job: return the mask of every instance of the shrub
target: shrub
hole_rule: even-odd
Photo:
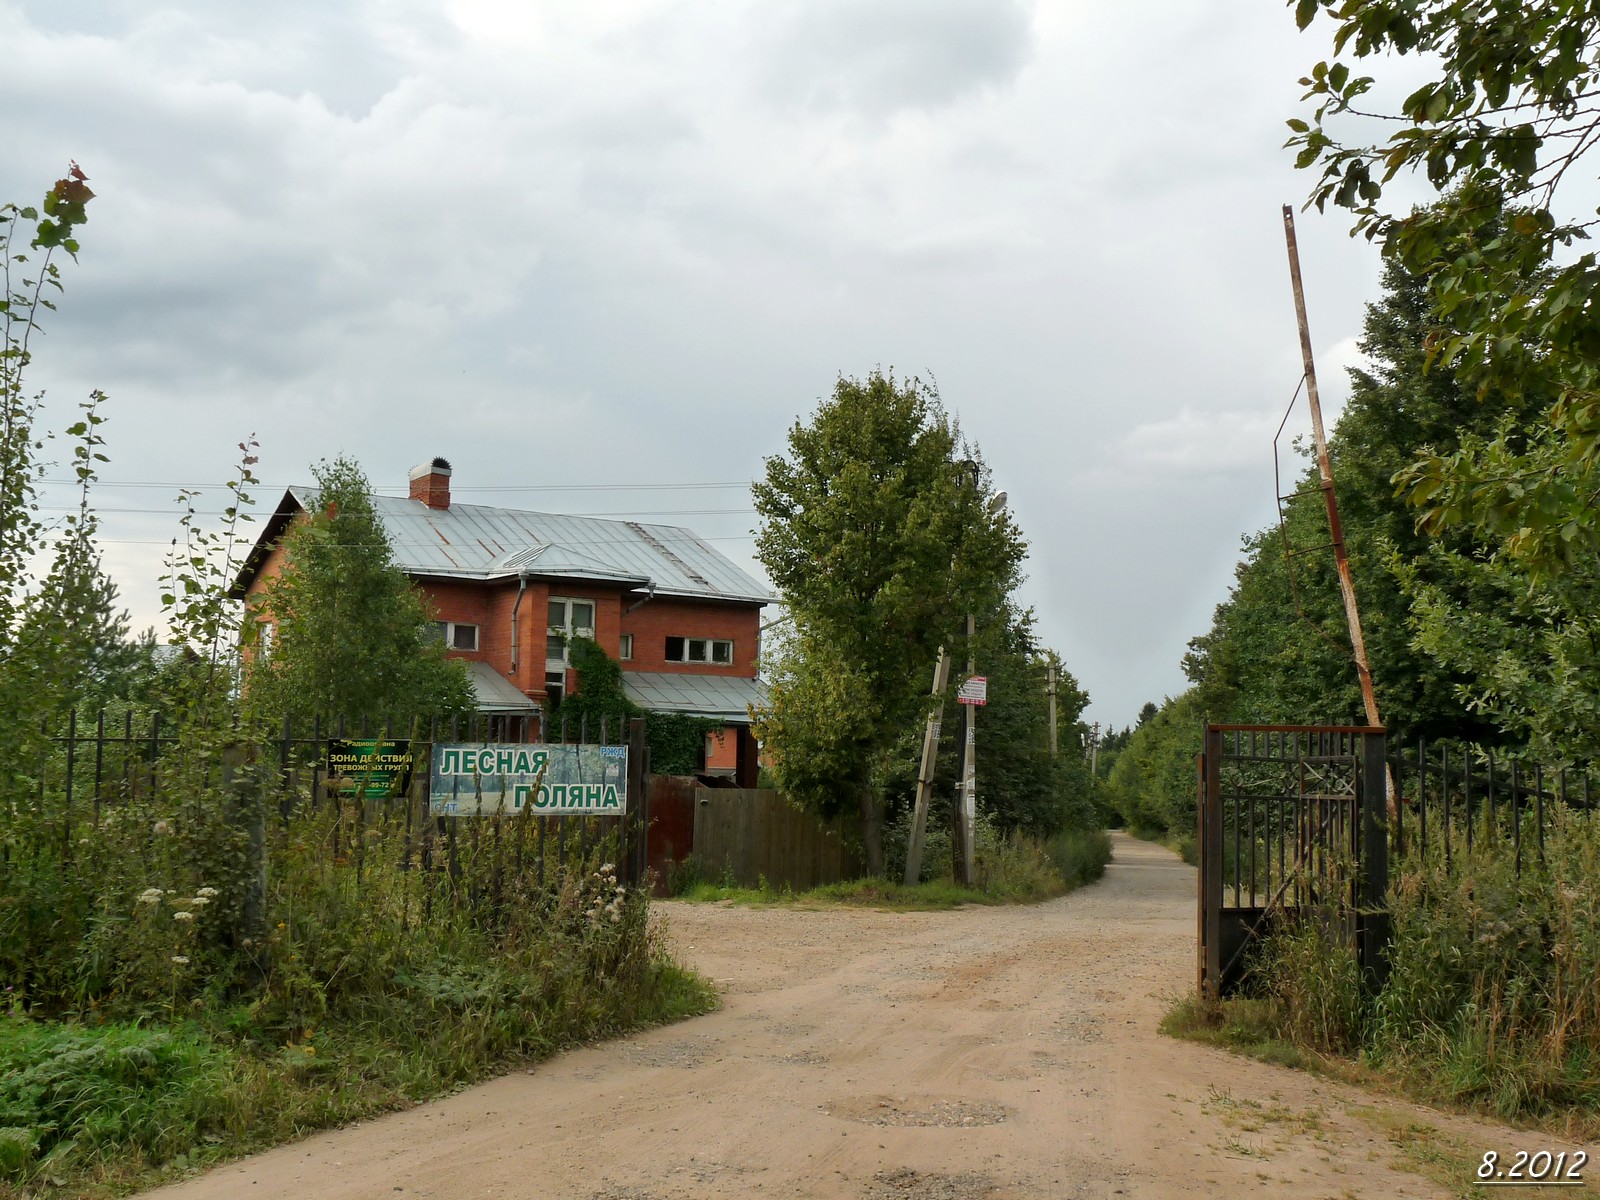
[[[1112,857],[1112,844],[1109,834],[1105,830],[1069,829],[1058,833],[1045,844],[1045,852],[1061,878],[1070,887],[1081,886],[1101,878]]]

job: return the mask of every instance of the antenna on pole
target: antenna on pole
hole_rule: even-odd
[[[1303,380],[1310,410],[1322,492],[1326,503],[1332,548],[1335,554],[1339,582],[1368,724],[1375,727],[1382,725],[1367,656],[1359,610],[1344,539],[1320,405],[1313,353],[1306,312],[1292,207],[1285,204],[1282,209],[1290,270],[1304,369]]]

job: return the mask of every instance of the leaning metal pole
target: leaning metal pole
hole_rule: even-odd
[[[1284,204],[1282,211],[1304,369],[1304,377],[1311,416],[1322,489],[1326,503],[1332,546],[1335,553],[1339,583],[1368,724],[1379,728],[1381,722],[1365,645],[1361,621],[1344,539],[1322,417],[1311,341],[1306,312],[1292,207]]]

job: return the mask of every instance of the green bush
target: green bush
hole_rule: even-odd
[[[1104,830],[1065,829],[1053,837],[1045,844],[1045,852],[1062,880],[1070,887],[1078,887],[1100,879],[1112,857],[1112,845],[1110,835]]]

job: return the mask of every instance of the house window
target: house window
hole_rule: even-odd
[[[276,628],[272,622],[262,621],[256,625],[257,645],[256,653],[261,661],[266,661],[270,656],[274,647]]]
[[[565,686],[565,670],[547,670],[545,677],[545,690],[549,703],[553,706],[559,704],[563,698]]]
[[[594,638],[595,604],[593,600],[559,597],[551,597],[548,603],[546,668],[563,667],[569,664],[568,644],[573,637]]]
[[[670,662],[728,665],[733,662],[733,642],[728,640],[676,637],[667,637],[665,641],[665,659]]]
[[[436,621],[435,626],[441,639],[448,649],[463,651],[477,651],[479,647],[479,629],[478,625],[443,621]]]
[[[619,641],[619,659],[623,661],[631,661],[633,657],[633,634],[621,634]]]

